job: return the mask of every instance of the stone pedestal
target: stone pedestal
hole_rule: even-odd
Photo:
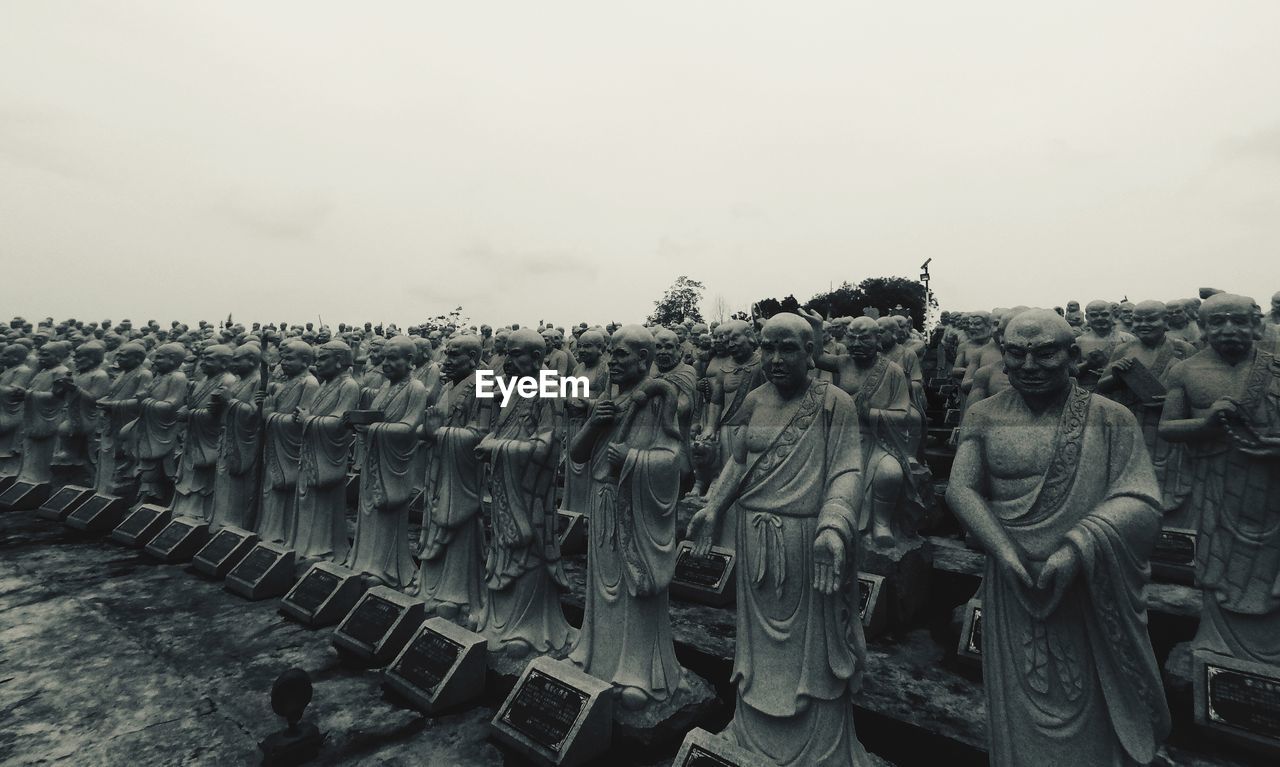
[[[897,542],[891,547],[880,547],[864,537],[859,553],[859,570],[882,576],[884,581],[880,598],[885,601],[887,618],[890,628],[899,629],[911,625],[919,619],[929,603],[929,584],[932,567],[932,548],[924,538],[916,537]]]
[[[653,703],[635,711],[624,708],[616,699],[613,706],[614,738],[622,746],[633,744],[642,748],[649,748],[657,744],[679,741],[696,722],[703,721],[721,704],[711,687],[703,678],[686,669],[686,684],[666,701]]]

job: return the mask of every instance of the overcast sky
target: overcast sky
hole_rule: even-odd
[[[417,322],[461,305],[473,319],[499,323],[636,321],[681,273],[707,283],[704,312],[794,292],[801,300],[842,281],[887,274],[914,278],[927,257],[943,308],[1062,304],[1071,298],[1174,298],[1207,284],[1266,298],[1280,281],[1280,1],[931,2],[771,1],[248,2],[0,0],[0,314],[34,317],[285,320]]]

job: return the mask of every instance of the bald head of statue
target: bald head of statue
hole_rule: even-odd
[[[598,364],[607,346],[606,339],[601,331],[593,329],[583,330],[578,338],[575,350],[575,354],[580,363],[592,368]]]
[[[81,344],[76,348],[74,353],[76,368],[79,372],[86,372],[100,366],[105,359],[106,347],[99,341],[94,340]]]
[[[788,312],[779,312],[766,322],[761,332],[760,344],[762,368],[766,378],[773,384],[784,399],[789,399],[804,390],[808,382],[808,371],[813,351],[814,340],[812,330],[808,321],[799,315]]]
[[[1071,386],[1071,379],[1080,356],[1070,324],[1054,311],[1042,309],[1030,309],[1011,319],[1005,330],[1003,342],[1003,359],[1010,384],[1029,400],[1044,400],[1058,395]]]
[[[1130,323],[1130,329],[1145,346],[1152,347],[1159,346],[1164,340],[1167,329],[1167,308],[1164,302],[1149,300],[1137,303],[1132,309]]]
[[[315,366],[317,376],[324,381],[332,380],[350,367],[352,363],[352,349],[346,342],[334,339],[320,346],[317,351]]]
[[[1250,353],[1256,341],[1262,337],[1261,315],[1256,304],[1250,297],[1218,292],[1205,300],[1199,310],[1200,321],[1211,348],[1225,359],[1234,362],[1242,359]]]
[[[863,316],[851,320],[847,327],[844,337],[843,342],[849,355],[862,364],[875,360],[880,351],[880,329],[878,321],[869,317]]]
[[[608,368],[611,382],[623,388],[629,388],[645,378],[654,359],[656,343],[653,333],[642,325],[630,324],[618,329],[612,336],[610,342]]]
[[[200,356],[200,364],[202,372],[209,377],[214,377],[226,371],[230,366],[234,353],[231,347],[221,344],[214,344],[204,348]]]
[[[314,361],[315,352],[313,347],[304,341],[296,339],[290,339],[281,344],[279,363],[282,371],[287,377],[292,378],[304,373]]]
[[[680,363],[682,354],[682,342],[678,334],[674,330],[667,328],[659,328],[654,334],[655,349],[654,354],[654,362],[660,372],[666,372],[673,369]]]
[[[511,332],[507,339],[507,353],[504,370],[507,375],[536,377],[547,352],[545,339],[536,330],[529,328],[522,328]]]
[[[0,352],[0,367],[7,369],[19,366],[25,361],[28,355],[28,348],[20,344],[14,343],[4,347],[3,352]]]
[[[479,336],[472,334],[462,334],[451,337],[445,344],[445,354],[443,362],[443,373],[454,382],[459,382],[473,375],[480,362],[482,354],[482,342]]]

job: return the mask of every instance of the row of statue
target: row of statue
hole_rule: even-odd
[[[867,653],[852,577],[868,553],[891,551],[912,537],[935,492],[925,464],[924,360],[957,385],[961,415],[945,502],[987,556],[982,650],[993,765],[1023,764],[1030,753],[1081,764],[1148,764],[1169,732],[1169,710],[1146,626],[1148,560],[1162,525],[1199,531],[1195,584],[1206,593],[1195,648],[1280,667],[1280,293],[1265,316],[1251,298],[1204,290],[1202,301],[1068,304],[1065,310],[1018,308],[944,315],[928,339],[900,315],[826,318],[809,310],[753,321],[558,328],[349,327],[148,324],[13,320],[0,356],[0,477],[39,483],[87,483],[103,494],[167,504],[175,515],[247,530],[292,549],[303,563],[330,561],[424,600],[427,610],[480,633],[495,654],[560,656],[614,686],[620,705],[633,711],[669,700],[689,685],[674,646],[667,602],[679,545],[689,539],[699,555],[719,546],[737,553],[736,710],[722,737],[781,765],[869,765],[854,728],[852,704]],[[589,521],[584,619],[579,631],[566,622],[559,596],[568,586],[556,536],[556,508],[583,512]],[[588,395],[564,399],[517,393],[507,402],[476,396],[476,370],[533,378],[545,369],[589,380]],[[353,537],[347,533],[346,482],[352,472],[360,477]],[[410,541],[410,506],[420,497],[424,516],[418,541]],[[676,522],[681,499],[696,509],[685,530]]]

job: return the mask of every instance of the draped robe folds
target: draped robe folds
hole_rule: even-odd
[[[141,483],[140,494],[161,497],[167,494],[166,486],[176,471],[176,454],[186,425],[178,418],[178,410],[188,393],[187,377],[177,370],[155,377],[142,394],[137,417],[121,430],[121,441],[136,462],[136,470]]]
[[[63,474],[66,479],[74,483],[92,484],[94,467],[97,457],[97,438],[99,427],[100,413],[96,406],[98,399],[106,393],[111,383],[107,371],[100,366],[87,371],[75,373],[73,377],[74,389],[69,390],[66,396],[63,420],[59,426],[52,462]]]
[[[420,447],[417,431],[423,419],[427,405],[428,391],[420,381],[407,378],[399,383],[386,383],[373,399],[372,409],[384,411],[384,422],[369,425],[361,440],[363,446],[359,504],[354,540],[344,564],[349,569],[375,577],[391,588],[401,589],[410,584],[415,574],[415,566],[410,552],[408,526],[408,506],[421,487],[422,477],[414,473],[416,454]]]
[[[209,525],[211,531],[216,531],[227,525],[248,531],[256,529],[256,501],[255,494],[259,465],[258,444],[261,422],[259,409],[252,399],[261,382],[257,373],[233,383],[226,391],[226,403],[221,412],[222,426],[215,471],[212,513]]]
[[[1160,525],[1158,490],[1138,425],[1124,407],[1073,384],[1054,436],[1054,450],[1042,481],[1023,497],[988,502],[990,510],[1030,561],[1042,564],[1068,540],[1080,557],[1080,572],[1054,607],[1048,590],[1028,590],[989,558],[983,585],[984,614],[982,638],[983,676],[987,692],[991,763],[995,766],[1025,764],[1029,755],[1052,755],[1056,763],[1094,766],[1149,764],[1169,730],[1169,714],[1146,626],[1145,588],[1149,574],[1148,560]],[[1010,389],[980,403],[984,415],[1026,411],[1019,392]],[[966,420],[961,440],[980,434],[983,428]]]
[[[294,377],[286,380],[264,402],[262,431],[264,470],[257,530],[260,539],[281,544],[291,531],[302,441],[303,426],[292,418],[295,408],[309,409],[320,385],[313,376],[305,371]]]
[[[621,412],[611,428],[597,440],[588,465],[591,479],[584,619],[570,659],[591,675],[623,688],[636,688],[653,700],[668,700],[684,682],[684,672],[675,655],[668,608],[668,590],[674,573],[679,533],[676,528],[676,506],[679,498],[682,453],[677,415],[679,405],[677,389],[665,382],[647,381],[617,400]],[[605,454],[612,443],[627,449],[625,459],[616,477]],[[639,404],[632,395],[644,386],[649,399]]]
[[[872,764],[855,735],[851,697],[858,688],[867,657],[858,611],[856,587],[847,586],[828,596],[815,591],[813,546],[820,529],[831,528],[847,543],[844,571],[849,578],[857,570],[856,497],[845,497],[833,487],[838,478],[860,472],[857,413],[848,395],[826,382],[812,381],[791,418],[757,460],[749,452],[737,500],[736,537],[737,640],[731,680],[737,688],[736,714],[723,734],[731,740],[784,766]],[[712,496],[731,490],[722,486],[727,471],[710,491]]]
[[[1158,430],[1163,408],[1159,406],[1149,406],[1138,398],[1128,387],[1121,384],[1119,388],[1106,395],[1128,408],[1139,424],[1148,453],[1151,458],[1160,490],[1161,507],[1165,526],[1194,529],[1197,521],[1189,517],[1186,506],[1191,492],[1192,476],[1183,445],[1175,442],[1169,442],[1159,438]],[[1152,364],[1146,366],[1151,374],[1167,388],[1169,371],[1174,363],[1196,353],[1194,347],[1181,345],[1166,337]],[[1112,354],[1105,370],[1123,359],[1133,356],[1130,352],[1141,340],[1119,345]]]
[[[487,597],[484,579],[484,533],[481,515],[482,499],[481,487],[482,465],[474,453],[475,448],[490,428],[492,400],[476,398],[474,375],[444,386],[437,408],[444,414],[443,423],[435,431],[426,480],[427,510],[422,529],[418,594],[432,611],[442,604],[457,607],[461,618],[481,610]]]
[[[907,378],[898,364],[881,355],[864,377],[857,392],[852,393],[859,415],[863,499],[861,529],[866,530],[870,524],[876,476],[888,460],[897,463],[904,479],[898,509],[906,514],[906,523],[896,512],[892,521],[896,536],[903,528],[914,532],[924,513],[926,493],[930,492],[928,470],[915,459],[911,444],[911,424],[910,391]]]
[[[18,480],[36,484],[49,483],[52,479],[51,465],[59,427],[65,407],[65,399],[53,394],[52,388],[54,380],[70,375],[66,366],[59,365],[52,368],[39,370],[31,381],[26,394],[22,430],[22,457]]]
[[[21,427],[23,419],[25,399],[10,399],[11,387],[26,388],[35,374],[35,370],[25,365],[19,365],[0,372],[0,478],[17,476],[21,467]]]
[[[566,411],[565,445],[571,445],[576,436],[586,423],[588,409],[594,402],[608,394],[609,382],[607,366],[601,360],[593,371],[580,364],[573,372],[574,376],[588,377],[589,398],[583,398],[587,408],[578,412]],[[564,487],[561,509],[583,513],[589,509],[590,478],[587,464],[574,462],[566,449],[564,453],[565,466]]]
[[[152,382],[152,372],[140,366],[119,374],[102,397],[103,401],[112,403],[112,407],[104,412],[99,419],[98,454],[94,482],[95,493],[111,496],[124,495],[132,481],[135,465],[133,459],[124,449],[120,435],[121,431],[126,424],[137,417],[137,406],[131,402]]]
[[[1187,443],[1194,476],[1192,507],[1199,520],[1196,572],[1198,585],[1204,590],[1204,606],[1194,647],[1264,664],[1280,665],[1280,461],[1246,455],[1228,439],[1218,439],[1205,443]],[[1258,435],[1280,437],[1280,359],[1260,349],[1255,352],[1242,392],[1236,393],[1240,413]]]
[[[361,394],[359,384],[348,371],[320,385],[308,416],[303,419],[294,513],[284,546],[293,549],[300,560],[324,560],[342,562],[349,552],[346,519],[346,482],[353,438],[350,428],[342,422],[342,414],[358,406]]]
[[[485,568],[488,597],[477,621],[477,632],[486,637],[490,651],[498,651],[512,643],[525,643],[536,653],[560,654],[568,650],[574,631],[565,620],[559,599],[559,590],[568,588],[559,554],[554,511],[554,483],[559,444],[555,437],[557,420],[562,416],[560,400],[520,397],[517,392],[496,414],[492,437],[497,443],[491,454],[490,486],[492,527]]]
[[[211,396],[220,389],[234,385],[235,377],[229,373],[222,373],[197,383],[186,401],[188,418],[174,483],[174,495],[171,507],[174,516],[193,518],[205,523],[211,522],[214,498],[215,472],[223,420],[210,410]]]
[[[680,434],[681,456],[681,470],[684,475],[693,472],[692,459],[690,449],[693,412],[698,396],[696,389],[697,379],[697,371],[691,366],[682,362],[666,372],[655,372],[655,378],[666,381],[676,388],[680,398],[680,403],[677,415]]]
[[[926,405],[923,392],[923,377],[920,360],[910,348],[899,343],[883,355],[900,366],[908,381],[908,394],[911,410],[912,419],[909,424],[907,447],[910,455],[918,455],[922,447],[926,428],[925,413]]]

